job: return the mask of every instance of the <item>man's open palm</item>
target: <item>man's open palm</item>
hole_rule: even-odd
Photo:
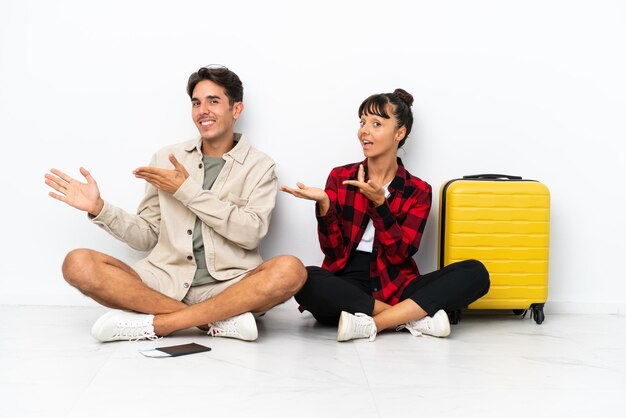
[[[50,196],[80,210],[95,214],[100,196],[99,189],[96,182],[90,174],[85,168],[81,167],[80,172],[86,178],[86,183],[81,182],[54,168],[50,170],[50,174],[45,175],[47,185],[59,193],[49,192]]]

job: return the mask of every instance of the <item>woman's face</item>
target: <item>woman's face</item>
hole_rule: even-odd
[[[402,140],[406,131],[406,127],[396,128],[397,121],[393,114],[392,106],[388,104],[385,112],[390,115],[389,119],[384,118],[375,114],[368,114],[364,113],[361,117],[358,133],[358,138],[360,142],[365,156],[369,158],[377,157],[390,154],[396,155],[399,142]]]

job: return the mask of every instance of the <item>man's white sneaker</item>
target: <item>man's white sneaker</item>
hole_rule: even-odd
[[[432,317],[428,316],[416,321],[411,321],[403,325],[399,325],[396,329],[398,331],[405,328],[410,331],[412,335],[417,336],[424,334],[439,337],[447,337],[450,333],[450,325],[448,317],[444,310],[440,310]]]
[[[255,319],[252,313],[248,312],[220,321],[216,321],[208,324],[209,328],[208,335],[218,337],[226,337],[235,338],[247,341],[252,341],[256,340],[258,336],[258,332]]]
[[[155,315],[141,314],[132,312],[117,310],[112,310],[99,318],[92,327],[91,334],[94,338],[102,342],[117,341],[121,340],[134,341],[145,339],[154,340],[159,339],[154,332],[153,321]]]
[[[351,314],[342,310],[338,327],[337,341],[346,341],[358,338],[369,338],[370,341],[374,341],[377,334],[377,329],[373,318],[365,314],[361,313]]]

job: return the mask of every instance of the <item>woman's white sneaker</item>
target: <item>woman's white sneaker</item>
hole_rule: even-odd
[[[450,333],[450,325],[448,317],[444,310],[440,310],[432,317],[428,316],[416,321],[411,321],[397,327],[396,330],[406,329],[410,331],[412,335],[419,336],[423,334],[438,337],[447,337]]]
[[[154,332],[153,321],[155,315],[142,314],[119,310],[112,310],[99,318],[92,327],[91,334],[94,338],[102,342],[117,341],[125,340],[128,341],[135,341],[144,339],[155,340],[160,338]]]
[[[247,312],[221,321],[216,321],[208,324],[209,328],[208,335],[218,337],[226,337],[235,338],[247,341],[252,341],[256,340],[258,336],[258,332],[255,319],[253,313]]]
[[[358,338],[369,338],[369,341],[374,341],[377,334],[377,329],[373,318],[365,314],[361,313],[351,314],[342,310],[338,327],[337,341],[346,341]]]

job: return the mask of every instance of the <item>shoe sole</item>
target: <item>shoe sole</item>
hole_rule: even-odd
[[[443,338],[449,336],[451,331],[450,327],[450,323],[446,312],[442,310],[436,313],[433,319],[438,322],[441,326],[442,330],[439,334],[430,334],[436,337]],[[439,328],[438,326],[435,328]]]
[[[255,341],[258,337],[258,330],[256,324],[256,319],[255,319],[253,314],[249,312],[248,312],[243,315],[246,317],[246,320],[250,320],[252,322],[253,326],[250,333],[246,335],[242,335],[242,339],[246,341]]]
[[[118,312],[110,311],[98,318],[91,328],[91,336],[99,341],[104,342],[115,341],[110,339],[102,339],[98,336],[102,331],[103,325],[107,322],[109,318]]]
[[[350,314],[348,312],[342,311],[340,317],[338,326],[337,341],[341,342],[350,340],[346,336],[347,330],[344,329],[344,324],[349,323],[349,318]]]

